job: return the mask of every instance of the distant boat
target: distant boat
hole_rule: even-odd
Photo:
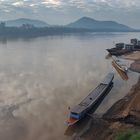
[[[124,49],[110,48],[112,49],[107,49],[108,52],[112,55],[118,56],[121,55],[126,54],[132,52],[132,50]]]
[[[69,125],[73,125],[86,116],[88,112],[92,109],[101,98],[108,90],[112,85],[114,83],[112,82],[114,78],[114,74],[113,73],[109,73],[101,83],[92,91],[90,93],[83,101],[72,109],[70,110],[70,114],[68,120],[65,122]]]
[[[127,74],[128,68],[120,65],[120,64],[117,63],[117,61],[113,60],[112,63],[113,66],[116,70],[122,79],[127,81],[129,79]]]
[[[140,41],[136,39],[132,39],[131,38],[130,43],[127,44],[123,43],[119,43],[115,44],[115,47],[110,49],[106,49],[109,53],[109,54],[113,55],[118,56],[133,52],[134,51],[140,51]]]
[[[121,66],[121,65],[116,62],[118,61],[113,60],[112,62],[112,66],[113,65],[123,72],[125,72],[126,73],[128,69],[126,68],[128,67]]]

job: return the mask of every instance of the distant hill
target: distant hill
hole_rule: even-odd
[[[19,27],[23,25],[24,24],[31,24],[35,26],[36,27],[46,27],[50,25],[46,23],[46,22],[38,20],[29,19],[23,18],[19,18],[21,19],[11,20],[5,21],[6,25],[6,26],[15,27]]]
[[[75,28],[79,28],[90,29],[98,31],[132,31],[133,29],[125,25],[117,23],[118,22],[110,21],[101,21],[95,20],[91,18],[87,17],[83,17],[76,21],[67,25],[67,27]]]

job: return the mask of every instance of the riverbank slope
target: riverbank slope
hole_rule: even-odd
[[[93,115],[92,123],[90,131],[86,134],[88,138],[88,140],[112,140],[116,139],[114,137],[120,132],[126,131],[131,129],[135,129],[140,131],[140,77],[136,85],[134,85],[129,93],[125,97],[114,104],[103,116],[104,117],[99,118],[96,116],[95,118]]]

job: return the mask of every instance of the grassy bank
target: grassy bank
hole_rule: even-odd
[[[118,133],[113,137],[115,137],[114,140],[140,140],[140,131],[139,130],[131,129],[124,132],[120,132]]]

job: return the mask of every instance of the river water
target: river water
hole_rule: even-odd
[[[121,42],[129,42],[129,39],[134,38],[140,38],[140,33],[95,33],[91,34],[54,36],[43,37],[31,39],[23,39],[1,40],[0,43],[0,127],[0,140],[62,140],[69,139],[64,134],[66,128],[65,121],[68,115],[68,106],[72,107],[80,102],[88,93],[91,89],[96,87],[98,84],[105,76],[109,72],[115,71],[112,66],[110,59],[105,59],[108,52],[104,49],[113,47],[114,43]],[[116,72],[115,74],[114,87],[104,100],[96,112],[96,113],[101,114],[105,112],[111,105],[124,96],[137,81],[137,74],[129,72],[129,81],[123,81]]]

